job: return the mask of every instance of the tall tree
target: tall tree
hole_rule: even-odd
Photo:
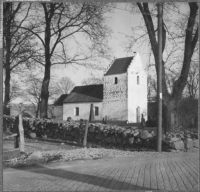
[[[43,65],[45,69],[41,92],[41,118],[47,118],[47,110],[49,95],[49,87],[51,72],[51,67],[54,65],[81,64],[85,65],[89,59],[93,57],[94,50],[98,50],[98,53],[105,54],[106,46],[107,48],[106,38],[108,31],[107,27],[104,24],[104,14],[108,9],[107,5],[95,4],[88,4],[54,3],[40,3],[35,5],[35,11],[36,15],[30,20],[29,27],[25,28],[33,33],[37,37],[41,44],[41,48],[44,50],[38,53],[38,58],[34,60],[42,65]],[[90,50],[92,54],[85,55],[78,50],[75,50],[75,53],[70,55],[69,51],[70,47],[70,43],[68,42],[73,42],[79,44],[76,34],[81,34],[81,33],[85,35],[88,42],[91,42],[92,47]],[[34,25],[38,27],[34,27],[30,30],[31,26],[35,26]]]
[[[4,86],[5,84],[4,95],[4,113],[9,114],[10,114],[9,108],[6,108],[5,106],[7,106],[10,101],[11,97],[11,88],[10,84],[11,78],[11,73],[16,71],[22,63],[23,64],[27,63],[33,54],[32,46],[33,46],[32,38],[32,34],[30,32],[22,30],[21,29],[20,27],[25,23],[29,13],[30,7],[30,5],[26,5],[23,3],[6,2],[4,3],[3,4],[3,45],[4,49],[3,54],[3,68],[5,73],[5,77]]]
[[[169,18],[168,27],[165,21],[165,16],[164,14],[163,29],[163,53],[167,48],[166,44],[168,43],[167,40],[175,41],[175,39],[180,42],[179,46],[182,46],[183,57],[180,57],[180,51],[179,54],[179,58],[176,56],[176,62],[178,65],[179,71],[179,76],[174,80],[171,92],[169,92],[167,85],[166,74],[167,74],[166,70],[166,66],[168,62],[168,58],[162,62],[163,66],[162,71],[163,76],[162,79],[162,89],[164,102],[167,108],[167,126],[168,130],[174,131],[178,126],[178,110],[177,110],[179,102],[182,96],[183,91],[187,83],[188,76],[192,57],[195,50],[198,39],[198,3],[194,2],[188,2],[189,8],[189,12],[187,16],[184,15],[184,19],[180,20],[176,25],[177,29],[170,27],[174,31],[173,33],[169,32],[170,25],[172,25],[172,19]],[[155,62],[155,68],[157,73],[158,65],[158,44],[156,36],[156,30],[155,23],[152,18],[154,14],[150,10],[149,3],[137,3],[139,10],[143,17],[146,28],[146,32],[148,35]],[[166,3],[167,8],[164,9],[164,11],[170,10],[169,8],[173,9],[175,4],[171,5]],[[182,62],[177,63],[179,59],[182,58]]]

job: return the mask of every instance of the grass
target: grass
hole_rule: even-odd
[[[9,167],[17,167],[27,165],[32,165],[48,163],[54,161],[58,160],[62,157],[59,155],[54,155],[47,158],[42,159],[38,159],[26,161],[27,157],[27,155],[32,153],[36,151],[54,151],[67,150],[71,150],[80,148],[81,147],[76,144],[70,143],[63,143],[56,141],[47,141],[35,139],[29,139],[25,138],[25,152],[24,154],[20,154],[19,149],[14,149],[14,139],[12,138],[8,138],[10,139],[3,140],[3,156],[5,157],[3,163],[4,168]]]

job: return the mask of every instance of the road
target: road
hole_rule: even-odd
[[[153,155],[149,154],[142,156],[122,156],[112,157],[95,160],[85,160],[62,162],[43,165],[39,165],[34,167],[8,168],[3,170],[3,187],[4,191],[109,191],[142,190],[149,191],[156,190],[179,191],[198,191],[198,182],[199,164],[198,153],[163,153],[165,154]]]

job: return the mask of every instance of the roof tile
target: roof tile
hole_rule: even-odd
[[[64,94],[62,95],[55,101],[54,106],[62,106],[63,104],[64,99],[70,94]]]
[[[77,86],[73,89],[69,95],[64,101],[63,103],[70,103],[87,102],[102,102],[103,98],[103,84],[97,84],[99,85],[94,84],[96,85]]]
[[[133,58],[134,57],[126,57],[124,58],[120,58],[116,59],[109,69],[105,75],[105,76],[108,75],[119,74],[128,72],[127,71],[127,69],[131,62]]]

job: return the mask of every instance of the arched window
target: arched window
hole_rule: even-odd
[[[139,76],[137,76],[137,83],[139,86],[140,81],[139,83]]]
[[[115,77],[114,82],[114,84],[118,84],[118,79],[119,78]]]

